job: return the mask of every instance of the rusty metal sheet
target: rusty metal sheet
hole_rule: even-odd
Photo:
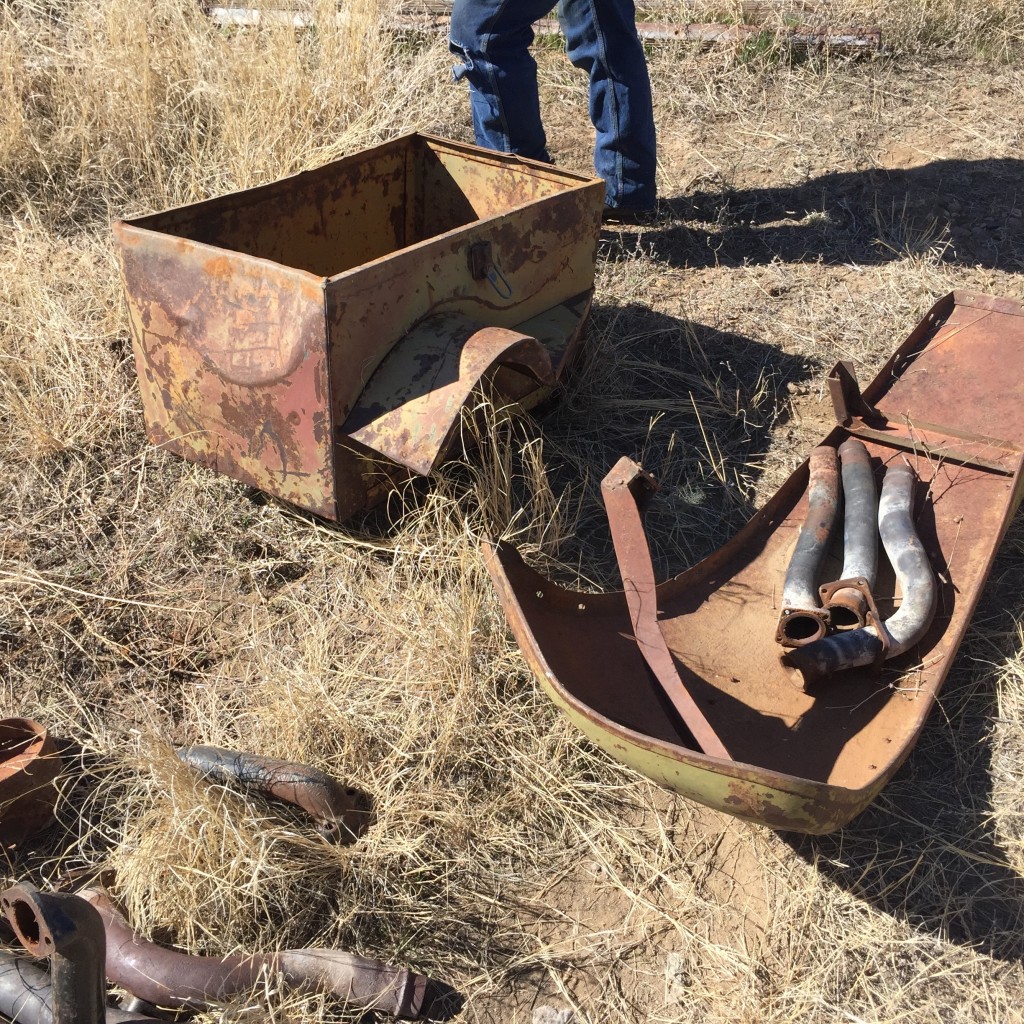
[[[679,676],[713,730],[726,742],[732,760],[720,761],[701,752],[666,704],[639,651],[625,594],[588,595],[556,587],[522,564],[515,551],[502,545],[487,552],[488,564],[512,628],[538,679],[587,735],[618,758],[689,797],[771,827],[825,833],[846,823],[872,800],[912,750],[964,636],[1001,539],[1024,491],[1024,420],[1018,391],[1024,372],[1024,309],[974,296],[966,313],[953,295],[941,301],[864,393],[866,400],[911,422],[929,416],[956,433],[997,429],[1002,450],[1015,453],[1015,471],[934,458],[880,438],[863,439],[877,480],[891,463],[909,461],[919,482],[915,527],[939,582],[937,611],[930,627],[913,648],[886,665],[896,671],[881,678],[871,666],[837,673],[825,688],[807,694],[795,684],[794,671],[780,659],[775,637],[780,587],[807,513],[808,466],[805,462],[736,536],[703,562],[656,589],[657,620]],[[952,417],[960,399],[943,402],[933,383],[940,367],[966,367],[977,339],[979,360],[1002,370],[990,373],[982,410],[966,409],[963,423]],[[883,619],[903,600],[891,565],[880,565],[874,595]],[[838,537],[821,572],[827,580],[842,571],[842,552]],[[835,449],[852,434],[839,426],[822,443]],[[979,387],[985,372],[975,367],[962,375]],[[1000,337],[1002,360],[993,345]]]
[[[517,371],[525,393],[555,382],[549,353],[537,339],[504,328],[486,327],[457,313],[442,313],[428,318],[392,349],[370,380],[341,431],[396,463],[427,476],[444,456],[460,424],[462,409],[473,392],[496,366]],[[499,396],[507,401],[516,401],[520,396],[513,393]]]
[[[52,739],[44,726],[28,718],[0,718],[0,848],[14,847],[52,822],[57,793],[54,783],[61,771],[62,763]]]
[[[238,254],[228,254],[190,240],[174,239],[122,224],[114,226],[120,249],[136,368],[150,440],[187,458],[331,518],[335,515],[333,462],[322,282],[311,275]]]
[[[326,284],[334,422],[344,423],[380,361],[404,335],[432,313],[456,311],[490,326],[510,328],[593,288],[597,241],[604,202],[601,182],[572,175],[557,190],[557,172],[545,165],[426,138],[427,157],[417,150],[409,159],[434,169],[437,153],[445,153],[447,189],[470,198],[480,218],[416,242],[389,256],[331,278]],[[481,278],[472,276],[470,255],[477,246],[490,246],[492,272]],[[539,182],[534,191],[523,186],[524,177]],[[436,186],[428,202],[444,190]]]

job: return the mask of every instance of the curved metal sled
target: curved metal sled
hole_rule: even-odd
[[[635,503],[649,487],[638,467],[624,459],[603,485],[625,592],[587,595],[558,587],[528,567],[511,546],[487,547],[486,559],[512,630],[540,683],[580,729],[608,753],[683,795],[729,813],[779,829],[825,834],[842,826],[869,804],[911,751],[955,656],[1009,521],[1021,501],[1024,440],[1024,303],[956,293],[941,299],[862,395],[848,366],[839,364],[829,379],[839,424],[822,443],[832,449],[855,437],[865,445],[876,481],[888,466],[909,466],[914,475],[913,525],[938,585],[934,616],[918,641],[891,661],[846,669],[820,679],[805,678],[791,663],[801,656],[777,646],[782,583],[807,516],[808,464],[803,464],[730,542],[682,575],[656,587]],[[883,623],[905,602],[892,566],[881,556],[872,596]],[[837,580],[843,567],[842,530],[835,531],[819,583]]]

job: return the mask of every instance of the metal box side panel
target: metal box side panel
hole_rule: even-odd
[[[114,225],[128,307],[130,328],[149,439],[187,458],[331,519],[336,516],[327,352],[325,339],[323,280],[299,271],[121,223]]]
[[[593,287],[596,250],[604,192],[603,182],[594,180],[489,219],[479,220],[327,281],[327,329],[329,335],[334,423],[343,423],[375,368],[402,336],[424,317],[440,311],[459,312],[488,326],[511,327]],[[489,243],[492,269],[484,278],[474,279],[470,267],[470,248]]]
[[[130,225],[267,260],[323,277],[331,276],[376,259],[419,239],[406,237],[406,165],[413,138],[407,137],[259,187],[133,220]]]
[[[428,199],[439,193],[456,193],[464,197],[466,212],[463,223],[501,215],[514,208],[565,192],[593,181],[555,167],[517,157],[464,146],[439,139],[421,136],[418,165],[422,179],[422,193],[429,201],[425,204],[428,216],[432,213],[433,205]],[[448,227],[433,228],[428,224],[422,238],[439,233]]]

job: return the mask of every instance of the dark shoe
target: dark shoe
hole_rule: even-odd
[[[659,218],[659,212],[657,206],[644,208],[618,207],[605,206],[602,215],[602,222],[611,225],[636,226],[648,226],[656,223]]]

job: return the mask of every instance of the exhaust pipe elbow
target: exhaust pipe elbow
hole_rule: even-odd
[[[828,446],[819,446],[812,451],[809,458],[808,501],[807,512],[785,578],[782,597],[783,606],[776,634],[777,641],[785,647],[802,647],[824,638],[828,623],[828,612],[820,606],[817,585],[819,571],[827,553],[839,506],[839,482],[836,450]]]
[[[270,953],[219,957],[190,955],[148,942],[136,934],[102,888],[83,889],[81,896],[97,910],[107,937],[106,975],[120,987],[153,1005],[203,1011],[252,990],[266,974],[280,974],[292,989],[324,992],[349,1005],[386,1012],[404,1019],[419,1019],[431,1011],[434,998],[447,995],[446,987],[404,968],[332,949],[304,949]]]
[[[32,884],[22,883],[9,888],[0,895],[0,904],[19,941],[32,956],[51,959],[50,991],[53,1024],[103,1024],[106,1015],[105,956],[105,933],[99,913],[83,899],[67,893],[41,893]]]
[[[931,624],[937,607],[938,593],[936,577],[914,525],[912,512],[914,481],[914,473],[906,463],[890,465],[886,475],[879,507],[879,531],[885,550],[894,569],[902,591],[902,599],[899,609],[884,623],[890,645],[886,658],[893,658],[905,652],[920,640]]]
[[[233,782],[268,797],[283,800],[303,809],[314,819],[318,830],[325,838],[342,843],[350,843],[363,834],[372,822],[372,799],[364,792],[344,784],[309,765],[213,746],[199,745],[177,749],[177,756],[208,779],[223,783]]]

